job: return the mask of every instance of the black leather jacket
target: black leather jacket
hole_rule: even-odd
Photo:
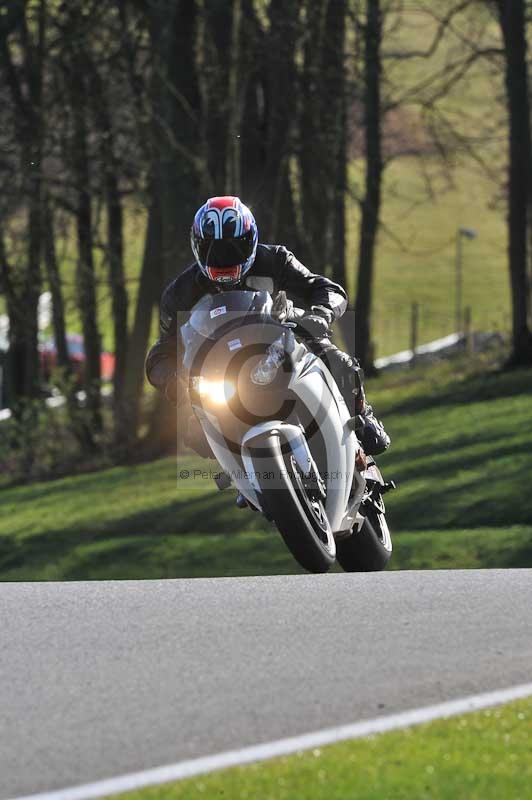
[[[254,264],[238,287],[242,289],[267,290],[273,295],[283,289],[295,305],[310,311],[317,306],[319,313],[327,318],[330,324],[344,313],[347,306],[347,295],[342,287],[325,277],[313,273],[297,260],[293,253],[282,246],[259,244]],[[221,288],[208,280],[195,263],[186,269],[166,287],[162,296],[160,310],[160,337],[149,351],[146,361],[146,372],[148,379],[154,386],[163,387],[176,372],[181,362],[182,350],[180,327],[186,320],[191,309],[204,295],[217,293]]]

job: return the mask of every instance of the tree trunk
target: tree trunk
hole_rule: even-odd
[[[304,232],[303,260],[315,269],[325,270],[328,265],[327,243],[332,221],[332,211],[331,202],[334,190],[331,172],[335,160],[329,152],[328,131],[330,123],[329,109],[324,107],[324,94],[332,66],[326,59],[327,23],[334,20],[334,12],[328,16],[328,0],[307,3],[306,35],[305,39],[303,71],[301,86],[301,111],[300,132],[298,144],[301,182],[301,206]],[[336,92],[325,100],[335,106]],[[343,0],[341,0],[339,15],[343,15]]]
[[[58,365],[63,370],[65,377],[70,378],[72,371],[71,364],[68,352],[64,306],[60,274],[56,256],[53,213],[50,207],[50,199],[46,196],[43,201],[44,215],[44,253],[48,282],[52,299],[52,320]]]
[[[78,245],[78,265],[77,270],[78,302],[82,324],[85,354],[84,375],[84,386],[87,396],[87,407],[89,411],[91,428],[98,433],[102,427],[100,386],[101,380],[101,352],[100,337],[97,320],[97,306],[95,272],[93,253],[93,238],[90,175],[89,160],[87,150],[87,133],[84,89],[79,62],[75,69],[78,78],[72,80],[73,142],[73,157],[77,194],[76,225]]]
[[[206,156],[208,177],[208,194],[213,195],[221,195],[226,191],[231,194],[229,187],[230,164],[228,160],[231,122],[231,118],[235,111],[231,104],[230,90],[231,74],[235,57],[232,47],[232,32],[236,0],[210,0],[205,5],[201,23],[202,46],[199,52],[201,67],[199,74],[202,103],[202,118],[205,129]]]
[[[2,291],[6,299],[7,312],[9,320],[9,333],[8,338],[9,348],[6,361],[5,380],[10,407],[15,411],[17,410],[17,401],[24,398],[24,343],[25,315],[14,277],[15,273],[13,266],[9,263],[5,245],[3,227],[0,223],[0,273],[2,277]]]
[[[36,174],[31,178],[29,204],[28,251],[26,291],[24,300],[25,314],[25,342],[24,397],[36,397],[39,393],[38,320],[38,307],[41,290],[41,249],[42,245],[41,196],[42,179],[40,174],[41,166],[41,143],[36,141],[32,150],[32,160]]]
[[[332,183],[330,247],[328,256],[331,266],[331,277],[349,292],[346,264],[346,199],[348,188],[348,175],[347,144],[348,132],[347,81],[345,58],[346,28],[347,5],[343,1],[337,4],[329,3],[326,33],[327,62],[328,66],[326,95],[333,95],[334,101],[332,120],[333,126],[330,131],[330,150],[336,178]],[[353,304],[349,301],[347,311],[338,323],[345,349],[350,355],[355,355],[355,334]]]
[[[264,85],[265,159],[262,174],[251,194],[252,201],[257,207],[257,213],[263,241],[279,241],[298,251],[298,233],[295,223],[294,199],[290,179],[290,160],[294,153],[294,128],[297,115],[297,89],[296,50],[300,27],[300,3],[295,0],[272,0],[269,7],[270,30],[266,44]]]
[[[108,251],[110,284],[112,293],[115,367],[113,378],[113,400],[115,433],[120,440],[124,413],[124,383],[127,354],[128,326],[128,299],[123,258],[123,213],[116,168],[116,164],[112,161],[106,165],[106,192],[108,235]]]
[[[333,183],[331,240],[330,255],[332,278],[345,287],[347,282],[345,254],[346,238],[346,198],[348,178],[347,173],[347,111],[345,51],[346,16],[345,0],[330,4],[328,10],[326,36],[327,60],[329,65],[327,75],[327,94],[334,96],[333,128],[330,133],[330,146],[335,177]]]
[[[91,173],[90,130],[88,117],[90,94],[90,61],[87,54],[86,24],[88,19],[82,12],[81,6],[78,2],[61,5],[62,36],[61,41],[63,48],[58,57],[63,73],[63,81],[68,95],[71,124],[68,142],[75,201],[74,215],[77,239],[77,300],[81,321],[84,345],[83,383],[86,396],[88,423],[94,435],[102,431],[103,424],[101,409],[101,343],[97,315],[97,299],[95,267],[93,254],[94,244]]]
[[[113,402],[115,437],[119,443],[124,435],[125,422],[124,395],[124,383],[127,354],[128,324],[128,299],[124,266],[123,222],[122,200],[119,185],[119,167],[115,153],[115,133],[104,84],[100,77],[97,65],[87,60],[87,67],[96,122],[98,127],[102,160],[104,192],[107,215],[107,254],[112,301],[115,367],[113,378]]]
[[[159,192],[152,191],[153,200],[149,211],[147,231],[134,320],[128,346],[128,355],[125,382],[125,406],[126,410],[125,423],[126,428],[125,437],[129,453],[136,446],[140,415],[140,407],[144,377],[144,366],[151,328],[153,311],[159,300],[162,280],[161,235],[161,214]]]
[[[366,6],[367,10],[364,32],[364,66],[365,138],[366,160],[365,195],[362,204],[358,265],[358,276],[355,315],[356,354],[366,372],[370,373],[374,371],[371,343],[371,312],[375,251],[381,201],[381,183],[383,168],[381,142],[381,104],[380,99],[382,22],[381,17],[380,0],[367,0]]]
[[[155,187],[160,187],[159,201],[161,218],[162,266],[163,286],[178,274],[192,259],[190,251],[190,229],[195,211],[199,205],[198,190],[203,178],[203,166],[198,159],[197,146],[201,128],[198,112],[200,105],[195,41],[197,37],[198,11],[195,0],[153,0],[150,4],[150,36],[154,54],[154,134],[156,161],[154,167]],[[155,408],[150,423],[149,435],[155,451],[165,451],[175,447],[176,437],[175,411],[168,404]]]
[[[41,286],[42,214],[42,159],[44,132],[43,103],[43,75],[46,17],[46,8],[44,0],[29,9],[23,3],[13,4],[13,30],[18,32],[19,39],[17,49],[12,52],[7,39],[8,29],[3,30],[0,45],[0,56],[7,77],[7,81],[16,115],[16,129],[20,141],[21,171],[28,209],[27,240],[27,255],[25,267],[20,270],[21,274],[11,284],[13,291],[10,306],[13,316],[10,320],[10,364],[11,396],[20,399],[37,397],[39,393],[38,323],[38,304]]]
[[[242,111],[240,148],[241,170],[241,189],[243,201],[260,211],[260,204],[266,157],[265,135],[266,129],[266,115],[265,92],[267,73],[264,54],[266,45],[264,33],[257,17],[257,10],[253,0],[241,0],[241,8],[242,20],[240,28],[240,90],[243,104]],[[266,232],[261,223],[261,237],[266,241]]]
[[[241,162],[240,133],[242,121],[242,107],[243,99],[240,87],[242,74],[241,63],[242,16],[242,0],[232,0],[232,9],[229,71],[227,92],[229,109],[227,131],[226,160],[227,168],[225,186],[225,193],[231,195],[240,195],[241,187]]]
[[[510,359],[510,365],[532,364],[532,334],[529,326],[530,290],[527,272],[527,234],[529,191],[531,176],[531,135],[526,46],[525,0],[498,0],[499,19],[503,36],[505,53],[505,78],[510,127],[509,146],[509,208],[508,221],[509,243],[509,259],[512,305],[512,353]]]
[[[95,446],[90,428],[77,400],[77,387],[73,379],[73,372],[68,350],[66,330],[64,304],[60,274],[56,256],[53,215],[50,205],[49,197],[45,196],[43,202],[44,242],[44,255],[48,282],[52,298],[52,320],[58,365],[62,370],[63,384],[62,389],[66,397],[66,402],[73,433],[84,450],[93,450]]]
[[[197,77],[195,44],[198,13],[195,0],[151,0],[151,38],[155,56],[154,70],[156,77],[154,118],[158,179],[161,195],[163,276],[166,281],[175,276],[191,258],[189,238],[193,216],[199,204],[197,194],[201,171],[196,159],[196,149],[200,128],[198,116],[199,92]]]

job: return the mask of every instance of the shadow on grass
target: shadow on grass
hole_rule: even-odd
[[[472,476],[462,475],[450,485],[436,482],[427,471],[426,480],[418,480],[415,485],[408,487],[408,492],[401,496],[400,489],[388,504],[391,527],[412,530],[425,530],[435,528],[465,528],[481,526],[532,524],[532,495],[529,489],[529,476],[517,465],[512,469],[507,467],[503,476],[494,469],[486,470],[485,474],[478,472]],[[504,481],[504,495],[490,492],[490,483]]]
[[[133,514],[116,524],[109,523],[96,528],[89,526],[82,531],[49,530],[11,542],[0,538],[0,574],[4,580],[52,580],[151,579],[280,574],[296,574],[302,571],[288,552],[274,527],[252,530],[248,528],[255,518],[252,512],[242,512],[240,525],[221,526],[216,510],[220,500],[216,497],[210,504],[211,527],[206,531],[196,522],[197,531],[187,530],[186,526],[191,525],[189,513],[184,516],[179,526],[170,527],[177,505],[171,502],[156,515]],[[466,530],[452,530],[434,525],[429,531],[395,532],[391,569],[478,568],[532,567],[532,528],[473,528]],[[191,516],[204,502],[204,498],[189,503]],[[397,531],[397,520],[393,519],[392,528]]]
[[[382,468],[386,476],[397,481],[399,489],[388,498],[391,527],[409,530],[425,530],[435,528],[464,528],[480,526],[532,524],[532,493],[530,489],[530,472],[532,468],[532,425],[527,429],[528,415],[521,409],[519,414],[512,414],[512,426],[507,426],[504,417],[497,415],[491,424],[487,421],[472,431],[456,430],[452,438],[444,442],[433,441],[419,445],[419,436],[415,446],[403,445],[397,452],[392,451],[382,459]]]
[[[143,471],[149,470],[150,480],[155,480],[158,476],[162,480],[168,480],[170,458],[163,458],[157,461],[130,466],[113,466],[98,470],[58,477],[31,483],[20,482],[4,485],[1,490],[13,497],[26,496],[30,491],[32,501],[44,500],[50,497],[54,497],[59,493],[63,496],[79,494],[81,484],[86,494],[97,493],[102,493],[123,484],[130,484],[132,477],[136,472],[141,475]]]
[[[276,530],[259,515],[249,510],[234,510],[232,494],[216,494],[174,500],[156,509],[124,516],[117,520],[91,521],[78,530],[70,527],[47,529],[31,535],[0,538],[0,576],[5,580],[60,580],[181,577],[222,575],[265,574],[300,571],[283,544]]]
[[[387,413],[398,414],[414,413],[437,407],[464,405],[473,402],[480,402],[532,393],[532,369],[516,370],[484,372],[448,383],[443,391],[439,386],[437,392],[420,393],[406,400],[401,401],[394,405],[393,401],[388,405]]]
[[[428,446],[415,447],[396,453],[390,452],[386,459],[386,470],[397,468],[407,472],[409,479],[430,475],[434,477],[451,475],[463,469],[471,469],[491,461],[496,462],[508,457],[517,458],[520,454],[531,455],[531,442],[527,440],[517,444],[508,440],[508,436],[503,434],[496,436],[487,432],[486,436],[472,435],[468,437],[457,436],[457,440],[438,444],[432,443]],[[470,447],[472,452],[467,452]]]
[[[394,538],[394,553],[390,565],[392,569],[420,569],[473,568],[503,569],[510,568],[532,568],[532,526],[515,526],[508,528],[471,528],[466,530],[434,529],[427,531],[398,533]]]
[[[234,493],[214,490],[211,482],[174,481],[180,464],[167,459],[152,464],[116,468],[99,473],[8,490],[3,495],[6,525],[0,539],[0,580],[61,580],[186,577],[292,573],[300,571],[275,530],[259,514],[234,508]],[[398,480],[399,490],[387,500],[391,533],[399,531],[392,568],[532,566],[532,495],[529,477],[532,466],[532,435],[527,404],[519,400],[512,404],[510,397],[532,393],[532,371],[477,375],[454,383],[437,397],[422,395],[395,405],[390,421],[402,431],[397,447],[381,459],[385,476]],[[460,409],[473,401],[499,399],[495,415],[481,413],[473,428]],[[441,412],[401,420],[398,415],[442,407]],[[518,524],[531,526],[514,534],[509,526]],[[187,468],[205,464],[184,459]],[[70,521],[77,517],[84,519],[76,525]]]
[[[500,568],[532,568],[532,533],[528,541],[519,546],[508,549],[505,553],[499,554],[499,557],[491,562],[488,562],[488,566]]]

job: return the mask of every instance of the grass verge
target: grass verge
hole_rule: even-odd
[[[346,742],[263,763],[228,770],[179,782],[120,795],[121,800],[220,800],[224,798],[254,800],[346,800],[350,798],[365,800],[453,800],[460,797],[469,800],[528,800],[532,783],[532,698],[504,706],[358,740]]]
[[[532,567],[532,495],[528,486],[532,467],[532,375],[526,370],[504,373],[454,362],[385,376],[372,384],[369,393],[393,438],[393,448],[379,460],[386,476],[397,480],[400,488],[386,500],[396,548],[390,568]],[[300,571],[273,528],[259,514],[234,508],[233,491],[218,492],[210,478],[179,479],[181,468],[196,469],[212,465],[199,459],[164,459],[148,464],[114,468],[64,479],[5,488],[0,493],[0,580],[58,580],[190,577],[296,573]]]

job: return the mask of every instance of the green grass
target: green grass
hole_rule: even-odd
[[[6,580],[30,580],[140,578],[244,574],[297,571],[276,534],[260,516],[235,509],[233,492],[220,493],[210,480],[178,481],[175,458],[132,467],[119,467],[76,477],[5,489],[0,494],[0,576]],[[185,463],[191,470],[202,462],[188,458]]]
[[[401,388],[401,376],[396,376],[397,388],[390,381],[386,391],[376,392],[372,397],[378,412],[384,416],[393,439],[393,447],[379,462],[388,475],[404,476],[402,489],[390,498],[390,505],[396,527],[423,530],[430,528],[452,529],[515,524],[530,524],[532,520],[532,496],[528,489],[532,458],[532,373],[529,369],[511,373],[488,371],[456,379],[439,378],[437,368],[428,372],[426,379],[415,384],[415,389]],[[442,369],[453,370],[452,363]]]
[[[382,217],[376,256],[373,317],[373,334],[377,356],[386,355],[409,346],[411,302],[418,301],[420,308],[420,341],[428,341],[455,331],[455,233],[460,226],[475,228],[477,239],[463,242],[463,303],[471,307],[474,328],[509,331],[509,280],[506,262],[506,213],[502,192],[506,155],[502,73],[480,59],[439,103],[439,107],[463,141],[448,150],[446,162],[436,156],[433,142],[418,103],[419,91],[387,116],[384,129],[384,151],[391,160],[384,171]],[[384,102],[403,97],[440,70],[449,74],[449,66],[467,55],[462,39],[483,20],[486,25],[482,39],[485,45],[498,46],[499,29],[489,12],[476,7],[472,17],[470,10],[456,17],[431,59],[418,58],[403,60],[385,59]],[[401,25],[394,28],[394,14],[385,27],[383,53],[427,50],[435,30],[435,20],[419,12],[418,3],[403,4]],[[358,203],[351,203],[348,213],[348,264],[352,265],[350,290],[354,295],[359,213]],[[349,181],[355,194],[360,194],[363,177],[361,163],[353,162]],[[450,3],[426,4],[434,14],[443,16]],[[439,131],[448,145],[449,141],[440,121]],[[467,154],[470,146],[475,157]]]
[[[471,307],[473,324],[476,330],[509,331],[509,282],[505,259],[506,233],[503,213],[486,208],[492,187],[487,179],[479,176],[473,180],[466,167],[455,168],[455,184],[436,193],[434,200],[422,202],[424,178],[413,159],[401,159],[390,166],[385,179],[383,218],[386,227],[380,233],[376,262],[373,335],[376,345],[376,356],[385,355],[410,347],[411,304],[416,301],[419,306],[419,341],[424,342],[439,338],[455,331],[455,238],[457,227],[472,226],[478,233],[477,239],[463,242],[463,305]],[[387,234],[386,230],[394,232],[402,242],[410,242],[405,249]],[[407,200],[416,205],[408,214],[404,209]],[[394,195],[393,186],[400,190],[401,196]]]
[[[426,568],[532,566],[532,495],[529,484],[532,465],[532,373],[526,370],[502,373],[478,364],[478,369],[454,361],[434,367],[387,375],[370,385],[369,396],[393,437],[392,449],[378,460],[386,476],[397,480],[400,490],[387,496],[388,514],[396,548],[389,568]],[[58,480],[4,488],[0,493],[0,580],[149,578],[294,573],[300,571],[272,526],[258,514],[235,508],[233,491],[219,492],[209,478],[178,480],[180,468],[212,467],[210,462],[181,457],[128,467],[119,467]]]
[[[532,700],[528,699],[504,706],[412,728],[330,746],[267,762],[223,771],[179,782],[120,795],[121,800],[239,800],[349,800],[473,800],[528,800],[532,794]]]

